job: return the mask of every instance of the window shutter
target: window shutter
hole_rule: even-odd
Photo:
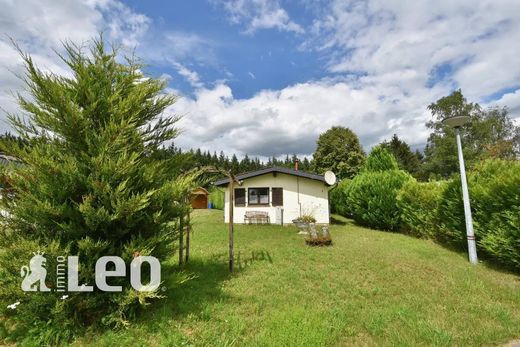
[[[283,206],[283,188],[272,188],[272,206]]]
[[[233,190],[235,191],[234,192],[235,206],[241,206],[241,207],[245,206],[245,188],[237,188]]]

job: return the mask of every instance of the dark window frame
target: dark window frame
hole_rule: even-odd
[[[270,196],[270,188],[268,187],[250,187],[249,189],[248,187],[247,198],[247,202],[248,206],[270,206],[271,199]],[[254,190],[259,190],[262,189],[267,191],[267,196],[268,202],[266,203],[259,203],[260,199],[258,197],[257,202],[255,202],[251,203],[251,191]],[[258,194],[255,196],[260,197],[261,195],[262,194]]]

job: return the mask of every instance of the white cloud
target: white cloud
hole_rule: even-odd
[[[414,145],[416,137],[424,138],[426,134],[422,126],[427,110],[416,105],[426,103],[431,95],[416,103],[410,101],[406,96],[404,102],[396,104],[392,98],[380,100],[375,92],[369,88],[365,90],[354,89],[345,82],[320,81],[293,85],[278,91],[265,90],[248,99],[234,99],[230,86],[220,84],[211,89],[201,89],[197,91],[194,98],[182,97],[171,109],[173,113],[185,115],[179,124],[187,132],[175,142],[185,148],[200,147],[211,151],[218,150],[261,156],[277,155],[290,153],[307,154],[314,152],[315,142],[319,134],[334,125],[348,126],[358,134],[365,145],[369,146],[379,142],[395,132]],[[414,129],[414,133],[407,132],[409,128]],[[420,129],[421,134],[415,133],[416,129]],[[402,117],[405,112],[408,117]]]
[[[100,1],[97,1],[97,6],[105,15],[105,27],[108,28],[110,39],[120,42],[125,46],[134,48],[139,45],[139,40],[147,31],[151,22],[150,18],[143,14],[137,13],[132,10],[121,2],[114,0],[104,0]]]
[[[520,127],[520,89],[518,89],[511,93],[507,93],[502,96],[496,103],[497,105],[502,106],[507,106],[509,110],[511,116],[516,120],[516,124]]]
[[[520,2],[510,0],[498,1],[490,0],[474,1],[470,0],[458,1],[445,0],[432,3],[428,1],[377,0],[361,1],[338,1],[332,3],[327,14],[314,21],[312,30],[314,39],[307,41],[303,47],[307,49],[316,49],[329,56],[329,70],[335,73],[360,72],[367,75],[369,80],[395,86],[407,92],[421,93],[431,80],[432,74],[440,65],[451,69],[442,83],[450,84],[454,87],[461,87],[466,96],[477,101],[501,89],[517,85],[520,78],[520,65],[516,63],[518,51],[514,42],[520,42]],[[395,78],[395,74],[409,76],[406,80]]]
[[[200,80],[198,73],[189,69],[185,66],[180,63],[176,62],[171,63],[173,64],[173,65],[176,69],[178,73],[182,76],[189,82],[192,87],[197,88],[201,88],[204,86],[203,85]]]
[[[23,74],[22,61],[18,53],[9,40],[9,37],[16,41],[24,51],[31,55],[39,67],[45,70],[64,75],[69,73],[63,62],[56,55],[53,50],[62,50],[62,42],[68,40],[80,44],[98,36],[99,31],[104,31],[107,40],[120,42],[125,46],[134,46],[147,29],[150,21],[146,16],[134,12],[121,2],[114,0],[57,1],[47,0],[29,0],[22,3],[14,1],[3,1],[1,5],[0,20],[0,33],[5,34],[0,40],[0,107],[9,112],[16,112],[18,109],[12,94],[24,90],[23,82],[15,76]],[[9,126],[5,122],[5,117],[1,116],[3,121],[0,125],[0,131],[8,130]]]
[[[99,29],[104,29],[109,39],[115,39],[132,46],[138,45],[138,52],[146,62],[160,67],[171,66],[195,88],[194,96],[184,96],[169,111],[185,115],[180,124],[186,131],[176,142],[186,148],[201,146],[205,149],[263,156],[291,153],[312,154],[318,134],[335,125],[348,126],[359,134],[366,148],[396,133],[416,148],[423,145],[428,134],[423,124],[430,118],[426,106],[459,86],[471,101],[481,102],[501,90],[515,88],[514,92],[505,94],[495,103],[507,106],[520,123],[520,65],[516,63],[520,38],[520,1],[512,0],[409,1],[396,0],[336,1],[320,3],[307,2],[318,13],[312,27],[305,29],[295,22],[277,0],[232,0],[222,4],[232,22],[241,25],[248,34],[264,29],[307,34],[301,48],[318,52],[327,63],[329,77],[288,86],[279,90],[264,90],[247,99],[236,99],[227,81],[217,81],[212,88],[203,82],[195,67],[214,66],[233,76],[217,63],[216,52],[218,44],[206,37],[181,31],[155,32],[150,19],[115,0],[87,0],[83,2],[31,1],[20,6],[13,2],[3,3],[0,15],[0,31],[13,37],[46,69],[61,73],[67,72],[51,50],[60,46],[63,39],[81,42],[96,36]],[[21,72],[20,60],[17,53],[5,39],[0,39],[0,105],[10,111],[16,110],[8,90],[21,90],[21,83],[11,72]],[[161,78],[169,80],[171,76],[165,74]]]
[[[263,29],[277,29],[281,31],[293,32],[300,34],[304,32],[303,27],[291,20],[286,10],[282,8],[277,0],[231,0],[227,1],[220,1],[223,5],[225,10],[229,13],[231,22],[235,24],[244,24],[246,27],[245,34],[253,34],[255,31]]]

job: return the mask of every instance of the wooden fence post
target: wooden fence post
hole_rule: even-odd
[[[184,227],[184,216],[182,213],[179,219],[179,265],[182,265],[183,263],[183,257],[184,237],[183,233]]]
[[[234,192],[233,188],[234,182],[234,177],[230,172],[229,177],[230,181],[229,186],[229,271],[232,273],[234,269],[234,216],[233,212],[234,196]]]
[[[190,213],[189,210],[187,214],[186,227],[186,248],[185,257],[185,261],[187,264],[189,260],[190,250],[190,236],[191,228],[190,217]]]

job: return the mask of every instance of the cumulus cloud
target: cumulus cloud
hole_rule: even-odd
[[[425,111],[423,107],[408,109],[409,103],[396,104],[393,99],[379,99],[378,94],[371,90],[354,89],[345,82],[319,81],[293,85],[278,91],[265,90],[248,99],[234,99],[231,88],[223,83],[209,89],[199,89],[193,98],[184,96],[169,110],[173,113],[185,115],[179,124],[190,135],[180,137],[177,143],[183,147],[189,148],[201,146],[208,150],[222,149],[231,152],[246,153],[263,157],[293,153],[307,155],[313,152],[318,135],[333,125],[343,125],[349,127],[358,133],[363,143],[369,146],[378,143],[394,131],[413,144],[417,136],[424,138],[427,134],[422,130],[422,134],[408,133],[408,129],[421,129],[425,116]],[[425,96],[422,101],[426,102],[430,96]],[[409,117],[402,117],[405,112]]]
[[[517,62],[517,46],[512,43],[520,41],[520,1],[477,1],[437,1],[433,4],[428,1],[375,0],[363,1],[342,1],[336,0],[330,6],[327,13],[314,21],[312,31],[314,37],[302,46],[307,49],[316,49],[329,57],[329,70],[334,73],[360,73],[366,75],[369,81],[397,87],[408,93],[423,89],[435,83],[445,83],[453,88],[460,87],[467,96],[473,99],[480,99],[501,89],[516,86],[520,77],[520,66]],[[450,72],[444,75],[438,73],[444,70]],[[407,78],[394,78],[400,75]]]
[[[9,112],[14,112],[18,110],[12,93],[24,91],[23,82],[15,76],[23,73],[22,60],[9,38],[17,42],[23,50],[30,54],[38,66],[44,70],[64,75],[69,73],[65,65],[56,55],[53,50],[62,50],[62,42],[68,40],[80,44],[98,35],[99,31],[105,31],[107,39],[118,41],[124,45],[135,46],[148,27],[151,20],[144,15],[135,13],[119,1],[113,0],[95,0],[58,2],[50,0],[27,0],[21,6],[19,2],[11,1],[3,2],[0,14],[0,32],[5,34],[0,40],[0,79],[2,83],[0,89],[0,107]],[[0,125],[0,131],[5,131],[9,129],[3,116]]]
[[[286,10],[281,7],[280,3],[276,0],[232,0],[217,2],[221,3],[230,16],[230,21],[235,24],[242,24],[246,26],[245,34],[253,34],[255,31],[263,29],[276,29],[282,31],[292,32],[302,34],[304,31],[303,27],[291,20],[289,15]]]
[[[170,66],[194,88],[193,95],[184,95],[168,112],[185,115],[180,124],[186,132],[175,142],[185,148],[195,147],[232,153],[265,156],[293,153],[307,155],[313,152],[317,135],[335,125],[347,126],[359,134],[365,149],[396,133],[416,148],[421,148],[429,134],[423,124],[431,117],[425,107],[460,86],[469,100],[487,105],[508,106],[512,115],[520,123],[520,66],[517,62],[517,44],[520,40],[520,2],[515,0],[407,1],[397,0],[335,1],[319,3],[307,1],[308,11],[314,11],[315,18],[311,26],[305,29],[294,21],[277,0],[234,0],[220,3],[233,23],[242,26],[248,35],[266,29],[305,34],[295,36],[301,43],[300,49],[316,52],[326,64],[328,76],[320,79],[293,84],[279,90],[264,90],[247,99],[236,98],[227,82],[204,83],[198,66],[219,66],[216,43],[196,34],[179,31],[156,32],[150,19],[115,0],[90,0],[60,3],[48,0],[31,0],[22,6],[10,1],[3,5],[0,15],[0,32],[10,34],[45,69],[60,73],[67,72],[50,49],[59,48],[61,40],[84,41],[97,35],[98,30],[104,29],[108,37],[138,48],[138,52],[146,62],[158,67]],[[6,38],[0,40],[0,105],[11,112],[16,109],[9,91],[21,90],[21,83],[11,72],[21,72],[20,59]],[[511,91],[491,102],[490,95],[501,95],[503,90]],[[162,75],[167,81],[172,76]],[[251,71],[249,77],[256,78]]]
[[[500,106],[504,106],[508,107],[510,114],[515,120],[516,124],[520,126],[520,88],[514,92],[504,94],[500,99],[496,101],[496,104]]]

